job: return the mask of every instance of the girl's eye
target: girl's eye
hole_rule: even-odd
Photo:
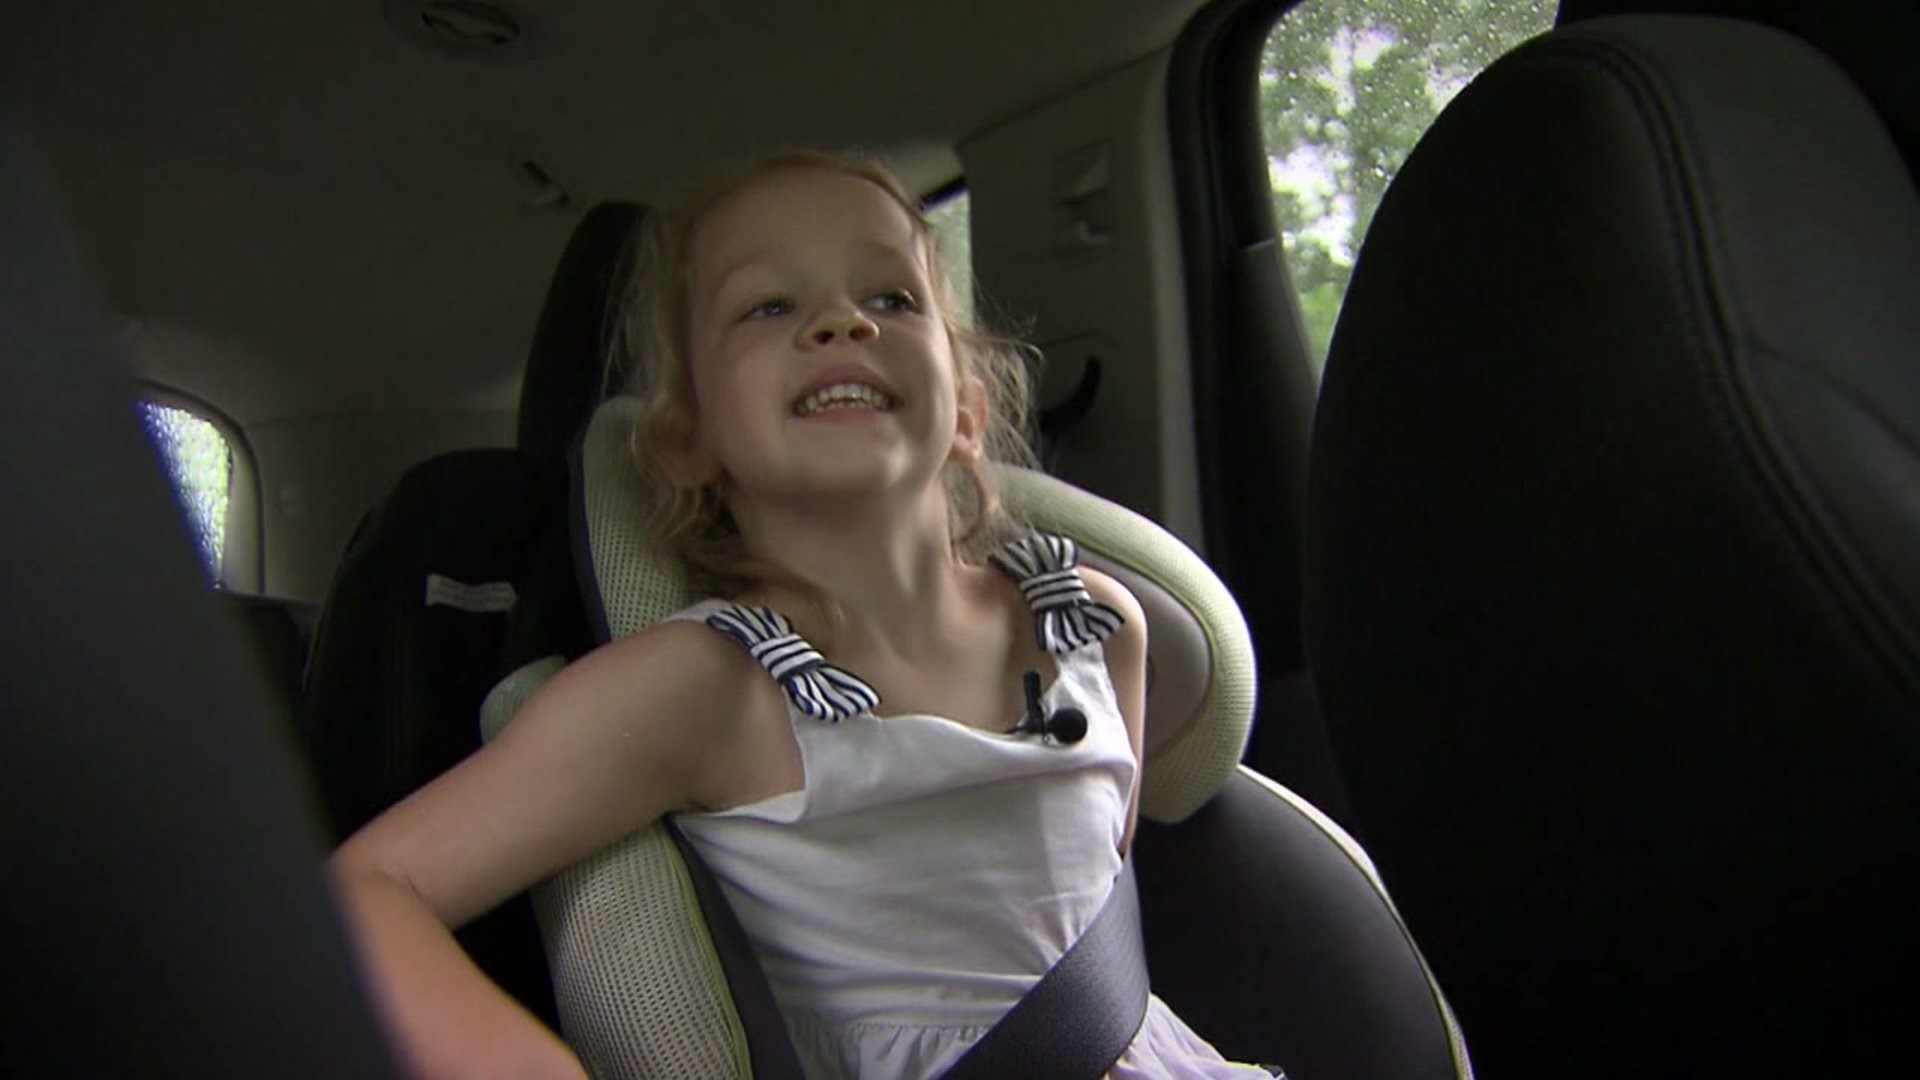
[[[892,313],[905,312],[916,312],[920,310],[918,302],[911,292],[903,289],[897,289],[880,293],[869,300],[869,304],[876,309]]]
[[[768,318],[790,313],[794,307],[792,301],[783,297],[774,297],[759,301],[746,310],[742,316],[742,320]]]

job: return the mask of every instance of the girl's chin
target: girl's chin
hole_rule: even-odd
[[[826,455],[808,462],[794,461],[776,477],[769,476],[753,495],[787,503],[808,500],[844,504],[848,502],[910,502],[915,492],[943,492],[937,469],[924,476],[908,462],[896,457],[861,460],[834,459]]]

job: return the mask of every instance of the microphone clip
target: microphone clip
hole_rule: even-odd
[[[1082,710],[1071,706],[1047,712],[1042,703],[1041,677],[1037,671],[1027,671],[1022,675],[1026,707],[1024,716],[1009,734],[1019,735],[1038,735],[1047,743],[1057,745],[1070,745],[1079,741],[1085,736],[1088,726],[1087,717]]]

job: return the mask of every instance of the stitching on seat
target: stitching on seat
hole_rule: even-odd
[[[1775,428],[1772,414],[1751,378],[1754,360],[1785,359],[1747,342],[1735,331],[1746,324],[1724,246],[1725,229],[1711,199],[1691,195],[1712,186],[1687,150],[1699,141],[1691,128],[1691,117],[1669,93],[1671,80],[1653,54],[1637,42],[1598,28],[1582,28],[1583,37],[1549,40],[1518,60],[1540,62],[1548,55],[1582,60],[1612,77],[1630,101],[1655,152],[1670,241],[1664,251],[1671,278],[1680,285],[1678,305],[1687,336],[1710,361],[1687,365],[1706,411],[1729,454],[1731,470],[1749,498],[1764,511],[1759,515],[1784,550],[1798,559],[1814,601],[1837,624],[1855,633],[1886,666],[1890,677],[1910,698],[1920,696],[1910,636],[1880,601],[1855,547],[1848,543]]]

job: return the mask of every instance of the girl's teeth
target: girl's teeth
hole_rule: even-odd
[[[888,407],[888,399],[876,389],[860,384],[837,384],[817,391],[803,399],[796,408],[796,413],[803,416],[833,408],[868,408],[883,410]]]

